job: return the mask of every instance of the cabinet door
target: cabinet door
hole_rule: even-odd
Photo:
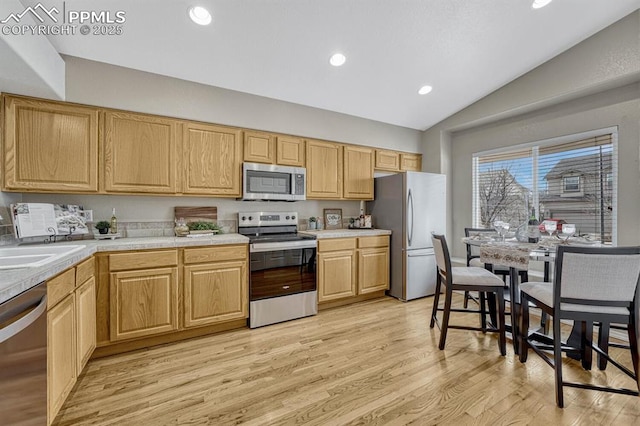
[[[164,268],[146,270],[117,272],[111,273],[110,284],[110,335],[111,341],[116,341],[159,334],[177,330],[178,324],[177,268]]]
[[[305,148],[303,139],[290,136],[277,136],[276,153],[276,163],[280,165],[284,165],[300,167],[305,167]]]
[[[76,304],[76,325],[77,347],[77,373],[80,374],[96,347],[96,291],[95,278],[91,277],[83,284],[75,290]]]
[[[185,328],[207,325],[230,320],[248,318],[248,298],[247,261],[235,261],[210,264],[193,265],[184,267],[184,304]]]
[[[366,148],[350,146],[344,146],[344,198],[353,199],[373,199],[374,181],[373,175],[374,165],[374,150],[370,148]]]
[[[72,293],[54,307],[47,312],[47,369],[48,395],[48,406],[49,424],[53,420],[76,382],[76,351],[75,318],[75,295]]]
[[[98,192],[98,110],[95,108],[5,96],[4,166],[4,190],[72,192]]]
[[[375,159],[375,169],[391,171],[400,171],[400,154],[394,151],[380,150],[376,150]]]
[[[232,128],[195,123],[185,123],[183,137],[183,158],[184,168],[183,193],[192,194],[203,194],[236,197],[241,197],[241,175],[242,159],[241,130]]]
[[[244,161],[272,164],[275,162],[275,137],[268,133],[252,131],[244,131]]]
[[[376,248],[362,249],[358,250],[358,294],[362,294],[389,289],[389,247],[385,248]]]
[[[318,298],[319,302],[328,301],[356,295],[355,254],[355,250],[340,251],[321,253],[318,254]]]
[[[415,154],[403,153],[400,155],[401,165],[401,171],[422,171],[422,154]]]
[[[177,130],[178,122],[172,119],[121,112],[110,112],[105,113],[104,163],[105,186],[106,192],[147,193],[176,193],[177,187],[176,183],[178,162]]]
[[[321,141],[309,140],[306,144],[307,178],[307,198],[312,199],[337,199],[342,198],[343,160],[343,146],[339,144]]]

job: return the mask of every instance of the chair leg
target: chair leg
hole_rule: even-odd
[[[592,366],[592,356],[593,352],[592,348],[593,336],[593,321],[583,321],[581,324],[582,329],[581,338],[581,342],[580,346],[581,350],[581,361],[582,367],[586,370],[591,370]]]
[[[505,314],[505,307],[504,294],[502,289],[498,289],[495,293],[495,297],[497,298],[498,309],[499,347],[501,355],[504,356],[506,355],[506,337]]]
[[[465,291],[464,294],[463,306],[465,309],[468,308],[468,301],[470,297],[469,291]]]
[[[437,312],[439,301],[441,289],[441,277],[439,273],[437,273],[436,284],[431,318],[430,323],[430,328],[434,328]]]
[[[632,314],[630,323],[628,326],[628,333],[631,352],[632,361],[635,373],[635,377],[639,391],[640,391],[640,313],[638,307],[634,306],[631,310],[635,312]]]
[[[563,399],[563,390],[562,367],[562,354],[561,347],[562,343],[561,339],[560,320],[561,319],[553,317],[553,335],[554,357],[555,384],[556,398],[556,403],[559,408],[563,408],[564,404]]]
[[[445,304],[443,314],[443,318],[441,327],[441,331],[439,345],[439,349],[443,350],[445,346],[451,307],[452,301],[452,290],[447,286],[445,296]]]
[[[480,325],[483,333],[486,333],[487,329],[486,318],[486,303],[485,299],[486,297],[486,293],[484,292],[479,292],[480,318]]]
[[[519,359],[521,363],[526,363],[528,356],[528,351],[529,347],[528,343],[529,317],[529,305],[528,300],[524,294],[521,299],[520,310],[520,326],[519,328],[520,332],[518,336],[519,342]]]
[[[610,330],[610,323],[605,322],[601,322],[599,327],[598,346],[603,352],[608,353],[609,338]],[[597,358],[598,368],[601,370],[605,370],[607,366],[608,360],[603,356],[598,353]]]

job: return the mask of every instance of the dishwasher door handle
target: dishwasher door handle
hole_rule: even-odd
[[[29,313],[16,321],[1,329],[0,330],[0,344],[15,336],[24,330],[36,321],[47,309],[47,296],[44,295],[37,306]]]

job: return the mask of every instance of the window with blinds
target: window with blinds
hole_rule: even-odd
[[[576,224],[576,234],[611,243],[615,225],[617,169],[615,165],[614,133],[567,142],[545,142],[474,155],[473,168],[474,226],[491,228],[496,221],[508,222],[512,229],[528,221],[533,212],[541,224],[544,219],[554,219],[562,223]]]

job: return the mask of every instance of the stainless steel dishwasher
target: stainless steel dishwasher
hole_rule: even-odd
[[[47,309],[46,284],[43,283],[18,295],[0,305],[0,423],[4,425],[47,425]]]

